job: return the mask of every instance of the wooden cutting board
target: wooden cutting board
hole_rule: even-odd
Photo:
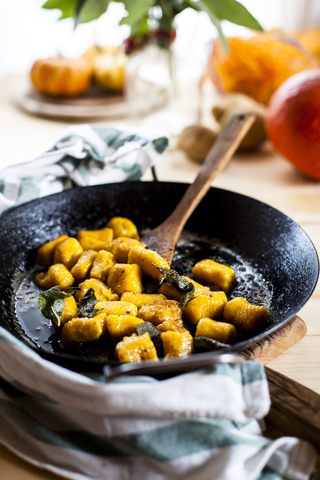
[[[266,365],[297,343],[307,334],[307,328],[305,322],[300,317],[296,315],[289,322],[261,340],[253,344],[241,353],[247,358],[245,359],[259,361],[265,365]]]

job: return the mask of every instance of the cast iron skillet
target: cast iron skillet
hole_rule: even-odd
[[[160,182],[129,182],[89,187],[75,188],[28,203],[4,214],[0,219],[0,324],[45,358],[69,368],[82,371],[101,370],[103,362],[65,353],[48,353],[32,345],[23,333],[15,314],[15,293],[24,273],[35,264],[37,249],[41,244],[62,234],[75,235],[79,229],[102,228],[112,216],[124,216],[132,219],[141,232],[147,228],[155,228],[170,214],[187,188],[188,184]],[[229,352],[243,349],[285,323],[302,308],[311,295],[316,285],[319,272],[319,261],[315,248],[306,233],[292,220],[272,207],[251,198],[225,190],[211,188],[185,226],[186,231],[220,240],[228,247],[240,253],[256,265],[266,279],[272,283],[274,291],[271,307],[270,321],[264,331],[223,350]]]

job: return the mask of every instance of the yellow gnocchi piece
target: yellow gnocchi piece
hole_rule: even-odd
[[[188,332],[167,331],[161,334],[161,338],[163,343],[164,355],[164,359],[179,358],[185,358],[193,353],[194,350],[193,345],[193,339],[192,335]]]
[[[183,293],[181,293],[174,287],[167,282],[164,282],[160,287],[157,293],[165,295],[167,298],[175,300],[180,301],[183,295]],[[210,288],[206,286],[204,286],[200,284],[186,276],[182,277],[194,285],[195,289],[194,295],[196,296],[202,293],[206,292],[210,292]]]
[[[114,239],[107,248],[107,250],[113,254],[117,263],[126,263],[128,262],[128,258],[129,250],[133,247],[131,246],[138,245],[143,246],[138,240],[131,238],[123,237],[119,237],[115,239]]]
[[[137,228],[133,222],[129,219],[124,217],[113,217],[107,224],[106,226],[113,229],[114,233],[114,238],[123,237],[128,237],[134,239],[140,239]]]
[[[93,250],[86,250],[79,258],[76,264],[72,267],[71,272],[77,283],[84,281],[85,279],[89,277],[90,271],[97,254],[98,253]]]
[[[197,325],[201,318],[205,318],[216,319],[222,317],[223,312],[224,308],[227,303],[227,298],[225,292],[209,292],[211,293],[199,295],[195,298],[191,299],[185,307],[183,307],[183,314],[193,325]]]
[[[121,295],[121,301],[124,301],[129,302],[137,306],[138,310],[139,309],[145,305],[155,302],[158,302],[163,300],[167,300],[167,299],[164,295],[158,294],[149,294],[130,292],[126,292]]]
[[[117,344],[115,350],[120,362],[125,363],[131,362],[152,361],[159,361],[156,349],[148,333],[146,333],[140,336],[137,336],[134,334],[129,337],[124,337],[122,341]]]
[[[141,270],[139,266],[135,264],[116,264],[110,269],[108,277],[107,285],[119,295],[123,294],[125,292],[133,292],[142,293],[143,289],[142,280],[142,274]]]
[[[113,230],[110,228],[106,228],[105,226],[105,228],[94,230],[82,230],[78,231],[77,235],[77,239],[80,240],[86,237],[96,238],[94,239],[102,241],[105,243],[110,243],[113,239]]]
[[[106,250],[109,244],[110,243],[107,243],[102,240],[97,239],[93,237],[84,237],[79,240],[79,242],[81,245],[84,251],[89,250],[96,250],[94,251]]]
[[[143,274],[156,279],[162,279],[163,277],[161,273],[157,269],[154,265],[162,267],[169,268],[168,263],[156,252],[152,250],[147,249],[139,245],[133,245],[131,249],[129,250],[128,261],[129,264],[138,264],[142,270]]]
[[[37,255],[37,261],[40,265],[44,267],[48,267],[52,265],[53,264],[53,260],[54,250],[57,245],[63,241],[69,238],[67,235],[62,235],[57,238],[48,242],[44,243],[39,249]]]
[[[236,329],[244,333],[250,333],[264,327],[269,317],[269,311],[264,307],[251,304],[244,298],[240,297],[236,297],[228,302],[224,308],[223,315],[224,319],[228,322],[234,325]]]
[[[75,318],[65,323],[62,329],[61,340],[66,345],[79,345],[80,343],[98,340],[99,338],[107,332],[107,323],[106,318],[108,317],[104,314],[99,314],[91,318],[84,317],[80,318]]]
[[[106,249],[113,239],[113,230],[109,228],[102,228],[104,229],[92,230],[81,230],[77,233],[77,237],[81,245],[84,250],[93,250],[97,251]]]
[[[135,326],[144,322],[135,316],[127,315],[108,315],[107,320],[107,325],[108,331],[113,342],[117,343],[122,340],[123,336],[128,336],[135,333]]]
[[[234,269],[230,267],[217,262],[213,261],[209,259],[205,259],[200,261],[193,267],[192,272],[193,276],[197,281],[202,282],[210,286],[212,290],[222,290],[227,292],[235,285],[236,277]]]
[[[62,289],[73,286],[75,280],[71,273],[68,270],[65,265],[61,264],[55,264],[50,266],[47,272],[43,272],[37,275],[35,280],[38,286],[45,289],[49,289],[55,286],[60,286]]]
[[[78,316],[78,311],[77,304],[73,296],[69,296],[71,297],[66,297],[64,300],[64,307],[62,315],[60,319],[60,325],[58,326],[56,322],[52,322],[53,327],[54,327],[57,332],[61,333],[61,330],[64,324],[76,317]]]
[[[67,322],[74,318],[78,317],[78,311],[77,304],[74,297],[70,296],[71,297],[66,297],[64,300],[64,307],[62,315],[60,321],[62,326]]]
[[[166,320],[160,324],[156,327],[159,331],[163,332],[172,331],[185,332],[189,332],[184,325],[182,320]]]
[[[154,325],[158,325],[166,321],[173,321],[182,319],[182,310],[178,302],[171,300],[164,300],[156,302],[150,303],[140,308],[137,316],[142,319],[151,323]]]
[[[107,280],[108,275],[111,268],[116,262],[113,254],[105,250],[100,250],[96,256],[93,262],[92,267],[90,271],[90,277],[95,278],[105,283]]]
[[[83,252],[83,249],[77,240],[77,239],[70,237],[57,244],[54,250],[53,261],[54,264],[58,263],[63,264],[67,267],[68,270],[71,270],[72,268],[77,262],[79,258]]]
[[[108,315],[126,315],[137,316],[138,310],[138,308],[133,304],[128,302],[122,301],[107,301],[103,302],[98,302],[95,306],[95,308],[97,308],[101,309],[101,313],[105,313]]]
[[[78,285],[82,289],[76,295],[78,301],[80,301],[89,289],[89,288],[93,288],[96,296],[97,302],[114,301],[118,300],[119,296],[115,293],[102,282],[99,280],[90,278]]]
[[[224,343],[229,344],[234,342],[237,338],[237,333],[234,325],[228,323],[212,320],[208,318],[202,318],[197,325],[195,337],[205,337]]]

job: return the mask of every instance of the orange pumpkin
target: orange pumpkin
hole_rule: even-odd
[[[319,159],[320,145],[320,68],[318,68],[298,73],[287,80],[279,87],[273,96],[269,105],[267,113],[267,127],[269,138],[276,149],[286,158],[299,170],[308,177],[315,179],[320,180],[320,163]]]
[[[70,97],[83,94],[88,88],[90,84],[92,69],[91,65],[86,59],[82,58],[71,59],[63,57],[49,57],[51,58],[37,60],[33,65],[31,71],[31,80],[35,88],[42,93],[51,96],[61,96]]]
[[[292,36],[297,39],[298,42],[303,45],[314,53],[320,61],[320,30],[319,28],[315,28],[313,29],[307,29],[296,32],[293,33]]]
[[[209,64],[209,74],[220,91],[228,92],[237,92],[247,94],[259,102],[267,105],[276,89],[289,77],[295,73],[319,66],[319,60],[312,52],[286,36],[279,31],[271,31],[257,34],[249,38],[241,37],[228,37],[228,51],[224,48],[220,40],[215,41]]]

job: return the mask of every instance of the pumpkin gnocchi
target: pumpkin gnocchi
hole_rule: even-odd
[[[65,345],[75,347],[109,340],[114,349],[114,355],[122,362],[159,361],[159,355],[165,359],[184,358],[192,354],[202,340],[230,345],[243,336],[264,328],[269,316],[266,307],[250,304],[246,298],[238,297],[228,300],[228,296],[237,281],[234,269],[209,258],[196,262],[192,269],[192,277],[178,275],[157,252],[148,249],[140,242],[137,228],[132,221],[123,217],[113,217],[104,227],[97,230],[80,230],[75,238],[64,234],[43,244],[38,250],[37,259],[39,265],[47,269],[36,276],[35,280],[39,287],[44,288],[53,305],[58,298],[60,309],[56,309],[60,316],[58,322],[41,308],[42,313],[50,319]],[[160,281],[158,292],[152,294],[144,292],[144,281],[147,276]]]
[[[75,281],[79,283],[80,282],[84,281],[89,275],[92,265],[98,253],[93,250],[86,250],[79,258],[76,264],[72,267],[71,272],[71,273],[75,279]]]

